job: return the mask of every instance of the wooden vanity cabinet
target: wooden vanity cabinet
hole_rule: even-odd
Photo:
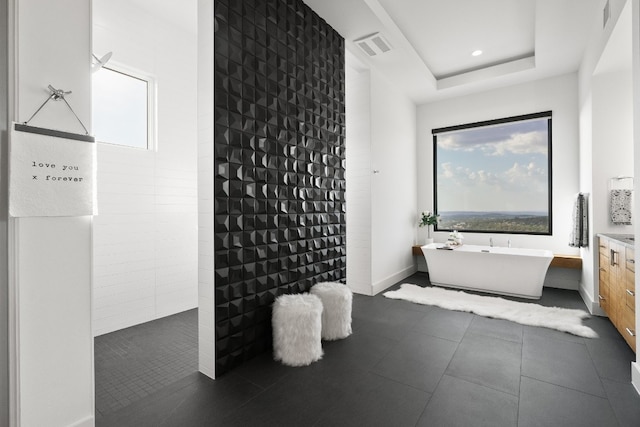
[[[635,329],[635,263],[634,250],[619,242],[605,237],[599,237],[599,300],[600,306],[607,314],[611,321],[634,351],[636,346]]]
[[[620,320],[620,330],[627,343],[633,348],[634,352],[636,348],[635,301],[635,265],[634,250],[626,247],[626,273],[622,295],[623,301],[621,305],[622,318]]]
[[[609,241],[599,237],[599,295],[598,295],[600,307],[611,317],[609,314],[611,312],[610,305],[609,276],[610,257],[609,250]]]

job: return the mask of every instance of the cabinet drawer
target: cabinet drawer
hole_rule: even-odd
[[[603,255],[607,257],[609,256],[609,242],[607,239],[599,238],[599,251],[602,257],[602,255]]]
[[[636,343],[635,318],[635,314],[630,308],[626,308],[623,310],[623,314],[619,330],[622,335],[634,352],[636,351]]]
[[[627,288],[626,290],[625,288],[625,292],[624,296],[626,304],[626,307],[635,312],[635,291],[632,289]]]
[[[626,268],[634,273],[635,269],[635,262],[634,249],[628,248],[626,248],[625,259],[626,257]]]
[[[610,295],[608,282],[604,281],[600,281],[599,288],[599,293],[598,298],[600,307],[611,317]]]
[[[608,261],[608,259],[603,259],[601,256],[600,260],[599,271],[599,279],[601,282],[604,281],[608,282],[609,280],[609,273],[610,267]]]
[[[635,274],[627,269],[624,284],[624,292],[623,296],[625,300],[625,305],[631,309],[631,310],[635,311]]]

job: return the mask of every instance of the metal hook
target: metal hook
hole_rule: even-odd
[[[71,91],[65,91],[62,89],[55,89],[52,85],[48,85],[48,88],[51,92],[50,97],[55,100],[59,100],[62,99],[64,100],[65,95],[70,94],[73,92]]]
[[[65,95],[71,94],[73,91],[65,91],[62,89],[56,89],[51,85],[47,85],[50,92],[48,98],[44,102],[24,124],[27,125],[40,111],[51,99],[56,100],[54,101],[62,100],[67,106],[81,125],[87,135],[89,134],[88,130],[66,100]]]

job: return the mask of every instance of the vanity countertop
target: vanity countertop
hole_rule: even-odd
[[[634,249],[635,238],[633,234],[625,234],[603,233],[598,233],[597,236],[607,238],[615,241],[629,248]]]

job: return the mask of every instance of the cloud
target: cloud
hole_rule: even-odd
[[[510,139],[502,141],[498,141],[492,144],[487,144],[482,148],[487,154],[500,156],[508,154],[516,154],[520,155],[535,154],[547,155],[548,151],[547,132],[530,132],[528,133],[520,133],[512,135]]]
[[[470,152],[476,150],[481,144],[476,145],[470,144],[462,139],[459,134],[451,134],[449,135],[438,136],[437,143],[439,149],[454,151],[465,151]]]
[[[464,186],[466,187],[481,184],[485,186],[500,186],[500,179],[496,174],[483,170],[473,170],[469,168],[465,168],[460,166],[454,166],[451,162],[441,163],[441,171],[438,177],[439,180],[447,180],[459,186]]]
[[[534,126],[530,123],[514,125],[514,124],[496,127],[478,128],[438,135],[438,148],[444,150],[470,152],[479,151],[488,156],[504,156],[510,154],[524,155],[533,154],[548,155],[548,150],[546,120],[542,129],[539,123]]]
[[[506,176],[512,179],[524,178],[524,177],[528,178],[537,175],[547,175],[543,169],[536,167],[535,163],[531,162],[525,165],[520,165],[517,161],[512,167],[505,172]]]
[[[540,167],[535,162],[523,163],[516,162],[497,172],[492,172],[482,169],[474,169],[455,165],[451,163],[441,164],[438,173],[438,207],[445,210],[479,210],[529,211],[545,209],[548,199],[548,175],[544,167]]]
[[[470,188],[488,193],[494,191],[546,191],[548,183],[548,175],[545,167],[540,167],[534,162],[523,164],[516,162],[508,169],[494,173],[482,169],[476,170],[459,166],[454,166],[451,162],[441,163],[440,172],[438,176],[439,184],[450,184],[467,189]]]
[[[448,162],[446,163],[442,163],[441,165],[442,171],[441,176],[445,178],[454,178],[455,174],[455,171],[453,167],[452,163]]]

